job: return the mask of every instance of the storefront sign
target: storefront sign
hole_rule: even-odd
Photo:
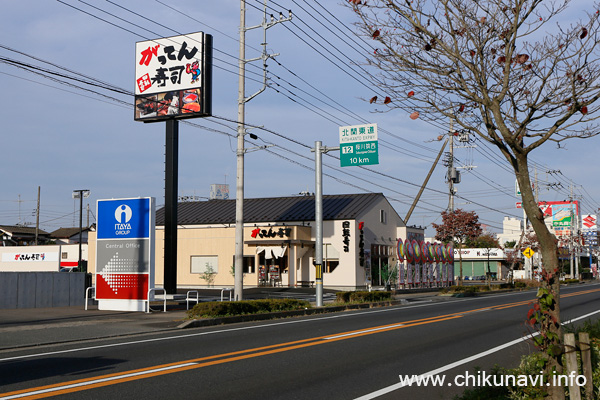
[[[212,36],[201,32],[184,35],[151,40],[136,43],[135,86],[135,120],[148,122],[176,118],[202,117],[211,115],[212,91]]]
[[[26,253],[22,252],[17,252],[13,253],[2,253],[2,262],[21,262],[25,261],[34,262],[38,261],[39,262],[57,262],[59,257],[57,252]]]
[[[364,226],[364,222],[359,222],[359,264],[361,267],[365,267],[365,257],[364,238],[364,229],[363,231]]]
[[[495,248],[493,249],[477,248],[475,249],[454,249],[452,253],[455,258],[459,258],[459,251],[463,259],[467,258],[470,259],[487,259],[488,257],[491,259],[505,259],[504,250]]]
[[[283,239],[284,237],[289,238],[293,229],[289,227],[270,227],[266,229],[257,228],[252,230],[251,235],[252,238],[274,238],[278,237]]]
[[[345,220],[342,224],[342,228],[343,244],[344,244],[343,248],[344,252],[349,252],[350,250],[350,246],[349,248],[350,242],[350,235],[351,237],[350,230],[350,222]]]

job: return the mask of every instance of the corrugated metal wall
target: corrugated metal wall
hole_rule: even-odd
[[[0,309],[31,308],[63,307],[70,306],[83,306],[85,294],[85,273],[34,272],[0,272]]]

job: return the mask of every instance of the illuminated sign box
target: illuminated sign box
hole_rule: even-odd
[[[155,198],[129,198],[122,199],[98,200],[97,205],[96,275],[96,298],[99,302],[98,308],[102,310],[137,311],[144,311],[145,302],[148,298],[148,290],[154,287],[154,260],[155,245],[154,241],[155,219]]]
[[[212,36],[201,32],[140,42],[136,42],[135,93],[135,113],[134,117],[135,121],[154,122],[169,119],[179,119],[212,116]]]

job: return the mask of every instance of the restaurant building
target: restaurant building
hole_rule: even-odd
[[[383,194],[379,193],[323,195],[323,251],[324,287],[336,289],[362,288],[369,285],[374,271],[384,265],[394,265],[397,260],[395,249],[398,238],[424,239],[423,228],[407,227]],[[287,287],[313,286],[315,279],[314,257],[315,237],[315,196],[285,197],[244,199],[244,287],[267,285]],[[178,204],[177,288],[222,287],[234,287],[235,217],[235,200],[209,200],[193,202],[182,202]],[[156,212],[156,251],[155,284],[162,287],[164,272],[163,258],[164,250],[164,207]],[[94,252],[95,232],[90,234],[90,251]],[[95,260],[95,255],[90,253],[90,260]],[[90,265],[90,271],[95,271],[95,265]]]

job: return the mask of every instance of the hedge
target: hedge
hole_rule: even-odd
[[[355,303],[374,302],[390,300],[392,296],[392,292],[386,291],[350,291],[348,292],[340,292],[336,293],[336,301],[343,303]]]
[[[261,300],[236,301],[228,302],[205,302],[199,303],[192,308],[188,313],[189,318],[208,317],[218,317],[251,314],[304,309],[311,307],[310,303],[306,301],[294,299],[265,299]]]

